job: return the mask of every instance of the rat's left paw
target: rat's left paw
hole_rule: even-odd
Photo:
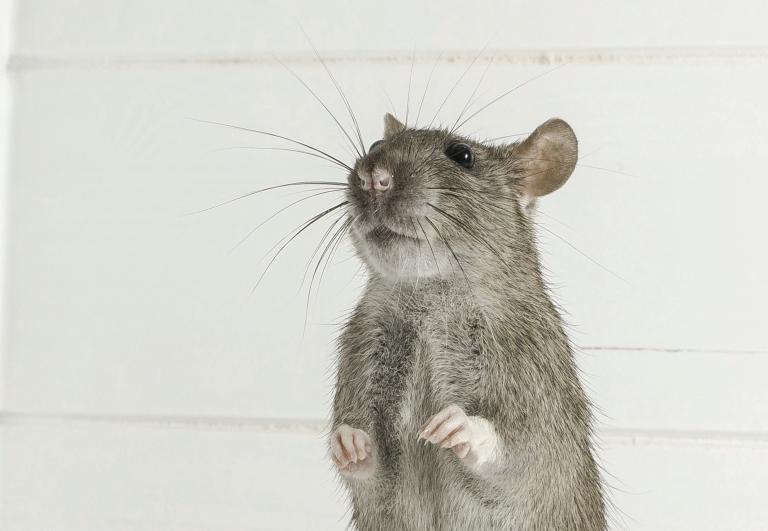
[[[465,458],[470,451],[473,440],[469,418],[458,405],[450,405],[431,417],[419,431],[418,438],[440,446],[444,448],[449,448],[460,458]]]
[[[494,459],[497,443],[495,431],[488,421],[480,417],[467,416],[465,412],[457,405],[450,405],[431,417],[419,431],[418,438],[453,451],[455,455],[472,467],[478,467],[488,461]]]

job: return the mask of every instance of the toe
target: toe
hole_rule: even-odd
[[[362,460],[366,458],[365,442],[363,432],[357,430],[353,435],[353,452],[355,453],[357,460]]]

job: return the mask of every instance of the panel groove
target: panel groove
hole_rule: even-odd
[[[580,351],[585,352],[603,352],[607,351],[630,352],[650,352],[657,353],[706,354],[722,354],[745,355],[763,355],[768,354],[768,350],[760,349],[739,349],[705,348],[667,347],[650,347],[628,346],[584,346],[576,348]]]
[[[504,50],[488,51],[477,58],[477,50],[471,50],[439,54],[430,52],[413,55],[409,52],[397,50],[386,52],[323,52],[323,58],[327,63],[400,64],[454,64],[485,63],[532,65],[589,64],[657,64],[768,63],[768,48],[693,47],[689,48],[639,48]],[[16,71],[54,68],[161,67],[207,66],[274,65],[279,62],[297,65],[319,65],[318,59],[310,53],[268,54],[264,53],[208,56],[201,54],[177,55],[153,54],[118,54],[93,56],[73,54],[60,55],[43,55],[13,54],[9,61],[9,70]]]
[[[322,419],[240,417],[133,415],[96,415],[72,413],[4,412],[0,414],[0,426],[56,426],[85,427],[93,425],[122,425],[155,428],[237,431],[264,433],[285,433],[323,435],[327,428],[327,422]],[[631,446],[660,445],[664,446],[745,447],[768,448],[768,432],[742,432],[722,430],[683,430],[618,428],[604,427],[599,430],[598,442]]]

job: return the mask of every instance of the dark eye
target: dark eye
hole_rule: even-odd
[[[471,168],[474,164],[474,156],[472,150],[468,145],[461,143],[453,143],[448,145],[445,151],[445,154],[448,158],[467,169]]]
[[[372,151],[378,146],[384,142],[384,140],[377,140],[371,144],[368,151],[370,152]]]

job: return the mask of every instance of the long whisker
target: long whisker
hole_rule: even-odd
[[[452,135],[457,129],[457,125],[463,117],[467,111],[472,102],[474,97],[482,84],[488,71],[490,67],[493,63],[493,58],[491,58],[488,63],[476,85],[473,91],[467,100],[458,117],[455,121],[450,131],[449,135]]]
[[[295,71],[278,59],[276,59],[285,69],[292,74],[295,79],[297,79],[323,108],[334,121],[341,132],[348,140],[360,158],[361,154],[355,142],[354,142],[344,126],[340,122],[321,98],[317,94]]]
[[[308,274],[313,261],[320,249],[323,245],[335,226],[344,218],[344,213],[343,215],[338,216],[334,222],[328,227],[313,251],[305,267],[305,271],[302,277],[302,280],[299,287],[300,292],[306,282],[306,278]],[[310,287],[311,289],[311,282]]]
[[[304,326],[306,327],[308,318],[311,295],[313,286],[317,272],[326,254],[338,236],[344,229],[349,220],[348,218],[333,235],[324,249],[317,262],[313,271],[306,297]],[[344,217],[342,216],[331,225],[331,229]],[[319,292],[319,283],[315,292]],[[328,232],[323,239],[324,241],[327,236]]]
[[[312,275],[308,289],[305,310],[304,328],[306,329],[306,325],[308,320],[309,309],[313,283],[319,267],[327,252],[327,258],[320,273],[320,275],[315,292],[317,297],[324,274],[327,266],[338,245],[343,238],[349,225],[351,224],[351,219],[347,219],[342,225],[334,234],[318,260]],[[335,226],[338,221],[337,219],[333,226]]]
[[[270,249],[266,251],[260,259],[259,262],[263,261],[274,251],[283,243],[296,233],[306,225],[312,223],[324,213],[320,213],[312,216],[292,229],[284,236],[277,241]]]
[[[426,204],[438,212],[456,226],[461,229],[476,241],[490,250],[499,260],[505,268],[509,267],[499,251],[494,247],[484,238],[472,231],[467,225],[445,211],[428,202]]]
[[[543,73],[533,77],[524,82],[519,84],[498,96],[471,114],[461,122],[458,125],[455,129],[459,129],[470,120],[495,103],[524,86],[561,68],[565,66],[565,64],[561,64]]]
[[[409,219],[418,248],[418,254],[420,261],[422,256],[421,249],[422,245],[421,240],[419,237],[415,222],[414,221],[415,217],[410,217],[407,219]]]
[[[576,166],[602,171],[633,178],[642,178],[637,175],[608,168],[586,164],[578,162],[577,161]],[[547,162],[559,165],[563,165],[570,164],[570,162],[557,160],[531,157],[514,157],[514,160],[529,161],[536,161]]]
[[[484,207],[489,207],[498,209],[504,213],[504,207],[496,204],[488,199],[503,199],[517,201],[516,197],[503,194],[485,192],[485,191],[466,188],[444,187],[427,187],[426,189],[436,190],[438,193],[461,200],[465,200],[467,198],[455,192],[467,192],[471,194],[482,196],[472,198],[482,203]],[[537,214],[542,215],[552,220],[567,229],[573,229],[569,225],[553,216],[542,211],[538,211]]]
[[[229,250],[232,252],[240,246],[264,225],[276,217],[281,213],[293,206],[317,196],[342,191],[341,189],[332,189],[318,192],[294,201],[283,207],[265,219],[250,231]]]
[[[577,162],[577,166],[584,168],[587,168],[606,172],[633,178],[642,178],[635,174],[630,173],[603,167],[593,165],[589,165],[581,163],[582,162]]]
[[[426,221],[430,224],[435,231],[438,236],[442,241],[453,257],[466,280],[468,288],[472,291],[471,284],[467,275],[456,254],[453,249],[450,245],[447,240],[428,216],[425,216]]]
[[[301,182],[294,182],[281,184],[263,188],[240,195],[225,201],[203,209],[185,214],[186,215],[193,215],[209,211],[257,194],[272,190],[293,186],[321,185],[336,186],[347,188],[347,183],[332,181],[303,181]]]
[[[412,57],[412,62],[410,70],[407,96],[406,105],[405,125],[407,129],[408,124],[410,105],[411,92],[415,59],[415,48]]]
[[[427,128],[431,128],[432,125],[437,118],[440,112],[444,106],[447,101],[454,92],[460,83],[470,70],[480,56],[485,50],[485,46],[484,48],[480,50],[456,81],[445,97],[441,103],[432,119],[428,124]]]
[[[541,224],[534,222],[537,226],[554,236],[575,251],[602,269],[628,285],[631,286],[633,285],[626,279],[616,273],[588,255],[572,244],[568,240]]]
[[[281,135],[267,131],[253,129],[235,125],[213,121],[193,118],[189,119],[202,123],[203,123],[225,127],[267,136],[284,140],[311,150],[312,151],[326,156],[351,172],[354,172],[353,168],[328,153],[306,143]]]
[[[469,193],[475,196],[482,196],[479,198],[485,205],[497,208],[501,208],[500,206],[491,201],[486,200],[485,195],[489,198],[512,200],[518,200],[515,196],[503,194],[504,193],[492,193],[481,190],[470,188],[448,187],[426,187],[426,189],[439,191],[462,200],[466,198],[455,192],[462,192]]]
[[[381,88],[381,90],[388,102],[390,107],[391,112],[395,117],[398,114],[393,101],[391,97],[387,91],[383,88]]]
[[[447,247],[447,242],[446,240],[437,228],[436,226],[428,216],[424,216],[425,219],[429,224],[435,232],[438,237],[442,240],[443,244]],[[455,268],[454,270],[452,263],[451,265],[452,270],[455,274]],[[454,257],[456,261],[458,265],[458,261],[454,253]]]
[[[435,263],[436,268],[438,272],[438,276],[442,276],[440,270],[438,261],[435,254],[434,249],[426,232],[418,217],[416,217],[415,220],[424,235],[426,243],[429,247]]]
[[[413,126],[417,126],[425,99],[426,96],[435,71],[441,59],[443,54],[441,53],[436,60],[431,70],[429,75],[420,101],[416,118]]]
[[[336,210],[343,207],[349,203],[348,201],[344,201],[316,215],[302,225],[278,250],[273,256],[262,273],[254,286],[251,290],[251,294],[256,290],[267,273],[273,264],[285,248],[297,237],[309,227],[327,215]]]
[[[504,139],[510,138],[514,138],[522,136],[526,136],[530,134],[530,132],[526,132],[524,133],[518,133],[490,138],[485,140],[485,142],[492,142]]]
[[[339,95],[343,101],[353,122],[363,155],[367,153],[364,141],[361,134],[359,123],[346,95],[345,94],[340,85],[322,57],[311,39],[304,29],[300,28],[302,32],[312,48],[318,60],[321,64],[335,87]]]
[[[349,168],[345,165],[341,165],[337,162],[323,155],[309,151],[297,149],[266,146],[229,146],[216,151],[241,150],[239,149],[248,150],[256,150],[279,151],[302,154],[318,158],[336,165],[341,166],[344,170]]]
[[[560,235],[540,223],[532,221],[537,227],[551,234],[571,248],[599,267],[615,277],[631,286],[631,283],[587,254]],[[470,233],[468,227],[461,227],[458,220],[443,210],[442,214],[473,237],[480,236]],[[488,207],[502,208],[490,201],[480,198],[475,197],[475,199],[482,202]],[[504,263],[501,258],[486,239],[483,244],[487,247]],[[452,190],[459,190],[481,194],[484,193],[478,190],[452,188]],[[540,211],[540,213],[567,227],[563,222]],[[440,209],[429,203],[427,204],[440,212]],[[454,193],[454,196],[461,199],[465,198]],[[439,188],[433,188],[431,189],[442,190]]]
[[[334,234],[324,252],[318,260],[318,265],[323,261],[323,255],[327,255],[325,261],[322,267],[315,291],[316,297],[319,292],[327,267],[346,233],[351,223],[351,219],[347,219],[342,225]],[[308,303],[314,277],[313,273],[313,279],[310,283],[310,289],[308,295]],[[317,266],[315,271],[317,271]]]

